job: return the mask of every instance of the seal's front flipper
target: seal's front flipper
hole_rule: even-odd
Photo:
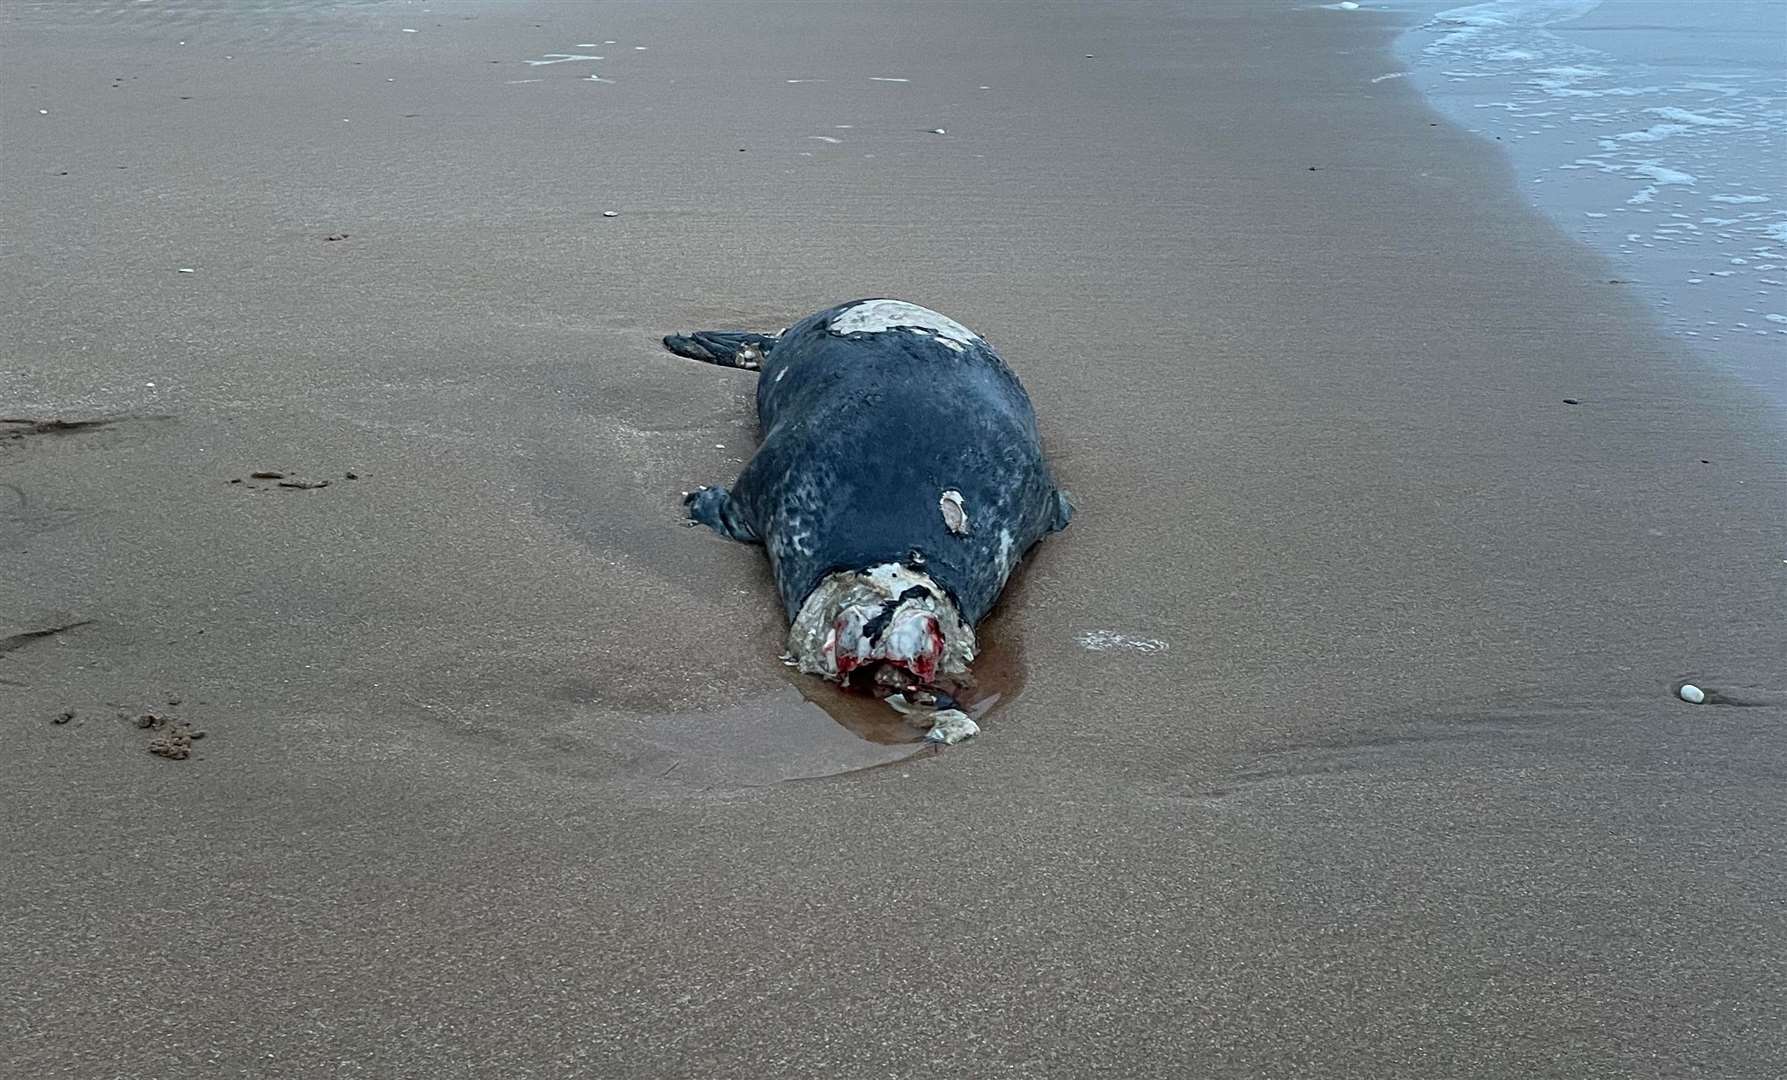
[[[764,356],[778,340],[775,336],[744,332],[703,331],[685,335],[668,335],[663,340],[664,347],[677,355],[721,366],[759,371]]]
[[[1067,527],[1075,511],[1075,506],[1067,493],[1057,489],[1051,496],[1054,506],[1054,512],[1049,528],[1049,532],[1059,532]]]
[[[688,506],[691,523],[704,524],[723,536],[746,543],[761,542],[758,534],[731,498],[729,491],[725,487],[713,486],[701,488],[685,496],[684,503]]]

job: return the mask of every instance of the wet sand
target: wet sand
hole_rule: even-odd
[[[1787,1053],[1785,430],[1779,415],[1660,335],[1636,296],[1518,199],[1497,149],[1438,122],[1403,79],[1382,82],[1395,16],[1271,5],[1041,9],[722,4],[602,9],[540,3],[478,7],[14,6],[0,13],[1,416],[117,421],[0,439],[0,800],[5,812],[0,1073],[23,1076],[1772,1076]],[[936,306],[990,337],[1026,380],[1078,519],[1039,549],[991,628],[1008,693],[973,744],[934,756],[852,735],[775,662],[781,624],[760,554],[678,524],[677,491],[731,477],[752,446],[749,376],[676,360],[655,344],[669,330],[759,328],[864,294]],[[185,761],[150,755],[137,713],[167,714],[207,732]],[[1752,707],[1681,704],[1670,691],[1686,677]],[[1098,632],[1167,647],[1084,647]],[[285,489],[253,470],[331,485]]]

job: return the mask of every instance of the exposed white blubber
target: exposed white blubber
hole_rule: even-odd
[[[841,682],[849,670],[839,670],[838,653],[843,650],[865,661],[883,658],[863,655],[861,640],[848,638],[879,613],[883,606],[916,585],[930,590],[931,596],[909,599],[899,606],[881,640],[881,652],[918,649],[922,643],[914,637],[933,620],[943,642],[936,660],[936,675],[963,673],[975,655],[976,639],[943,589],[925,573],[894,562],[862,571],[841,571],[829,575],[807,595],[790,628],[785,650],[801,671]]]

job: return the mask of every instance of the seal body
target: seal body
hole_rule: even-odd
[[[972,627],[990,610],[1021,557],[1046,534],[1066,526],[1073,509],[1044,461],[1032,404],[1013,372],[982,337],[946,316],[902,301],[869,298],[820,311],[774,336],[710,332],[664,339],[671,352],[719,364],[760,370],[756,398],[762,444],[730,489],[712,486],[689,495],[690,517],[729,537],[765,546],[791,630],[788,650],[803,669],[843,679],[855,667],[883,661],[905,668],[925,682],[938,670],[959,670],[973,655]]]

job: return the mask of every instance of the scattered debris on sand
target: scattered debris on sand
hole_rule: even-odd
[[[274,481],[274,486],[299,490],[307,490],[331,487],[332,479],[306,480],[284,471],[262,469],[251,472],[248,476],[247,480]],[[355,480],[360,478],[360,474],[350,471],[344,474],[346,480]],[[240,477],[227,480],[228,484],[244,484],[244,480]],[[250,482],[247,486],[252,490],[264,490]]]
[[[151,754],[173,760],[187,760],[192,754],[194,741],[204,738],[206,733],[185,721],[155,713],[143,713],[134,720],[136,728],[155,732],[146,747]]]
[[[59,435],[105,427],[114,423],[115,419],[96,419],[71,421],[56,419],[43,420],[37,419],[0,417],[0,438],[11,440],[20,440],[30,435]]]
[[[920,690],[915,693],[900,693],[887,696],[886,703],[916,726],[927,731],[924,741],[952,746],[980,733],[978,723],[958,708],[952,695]]]

